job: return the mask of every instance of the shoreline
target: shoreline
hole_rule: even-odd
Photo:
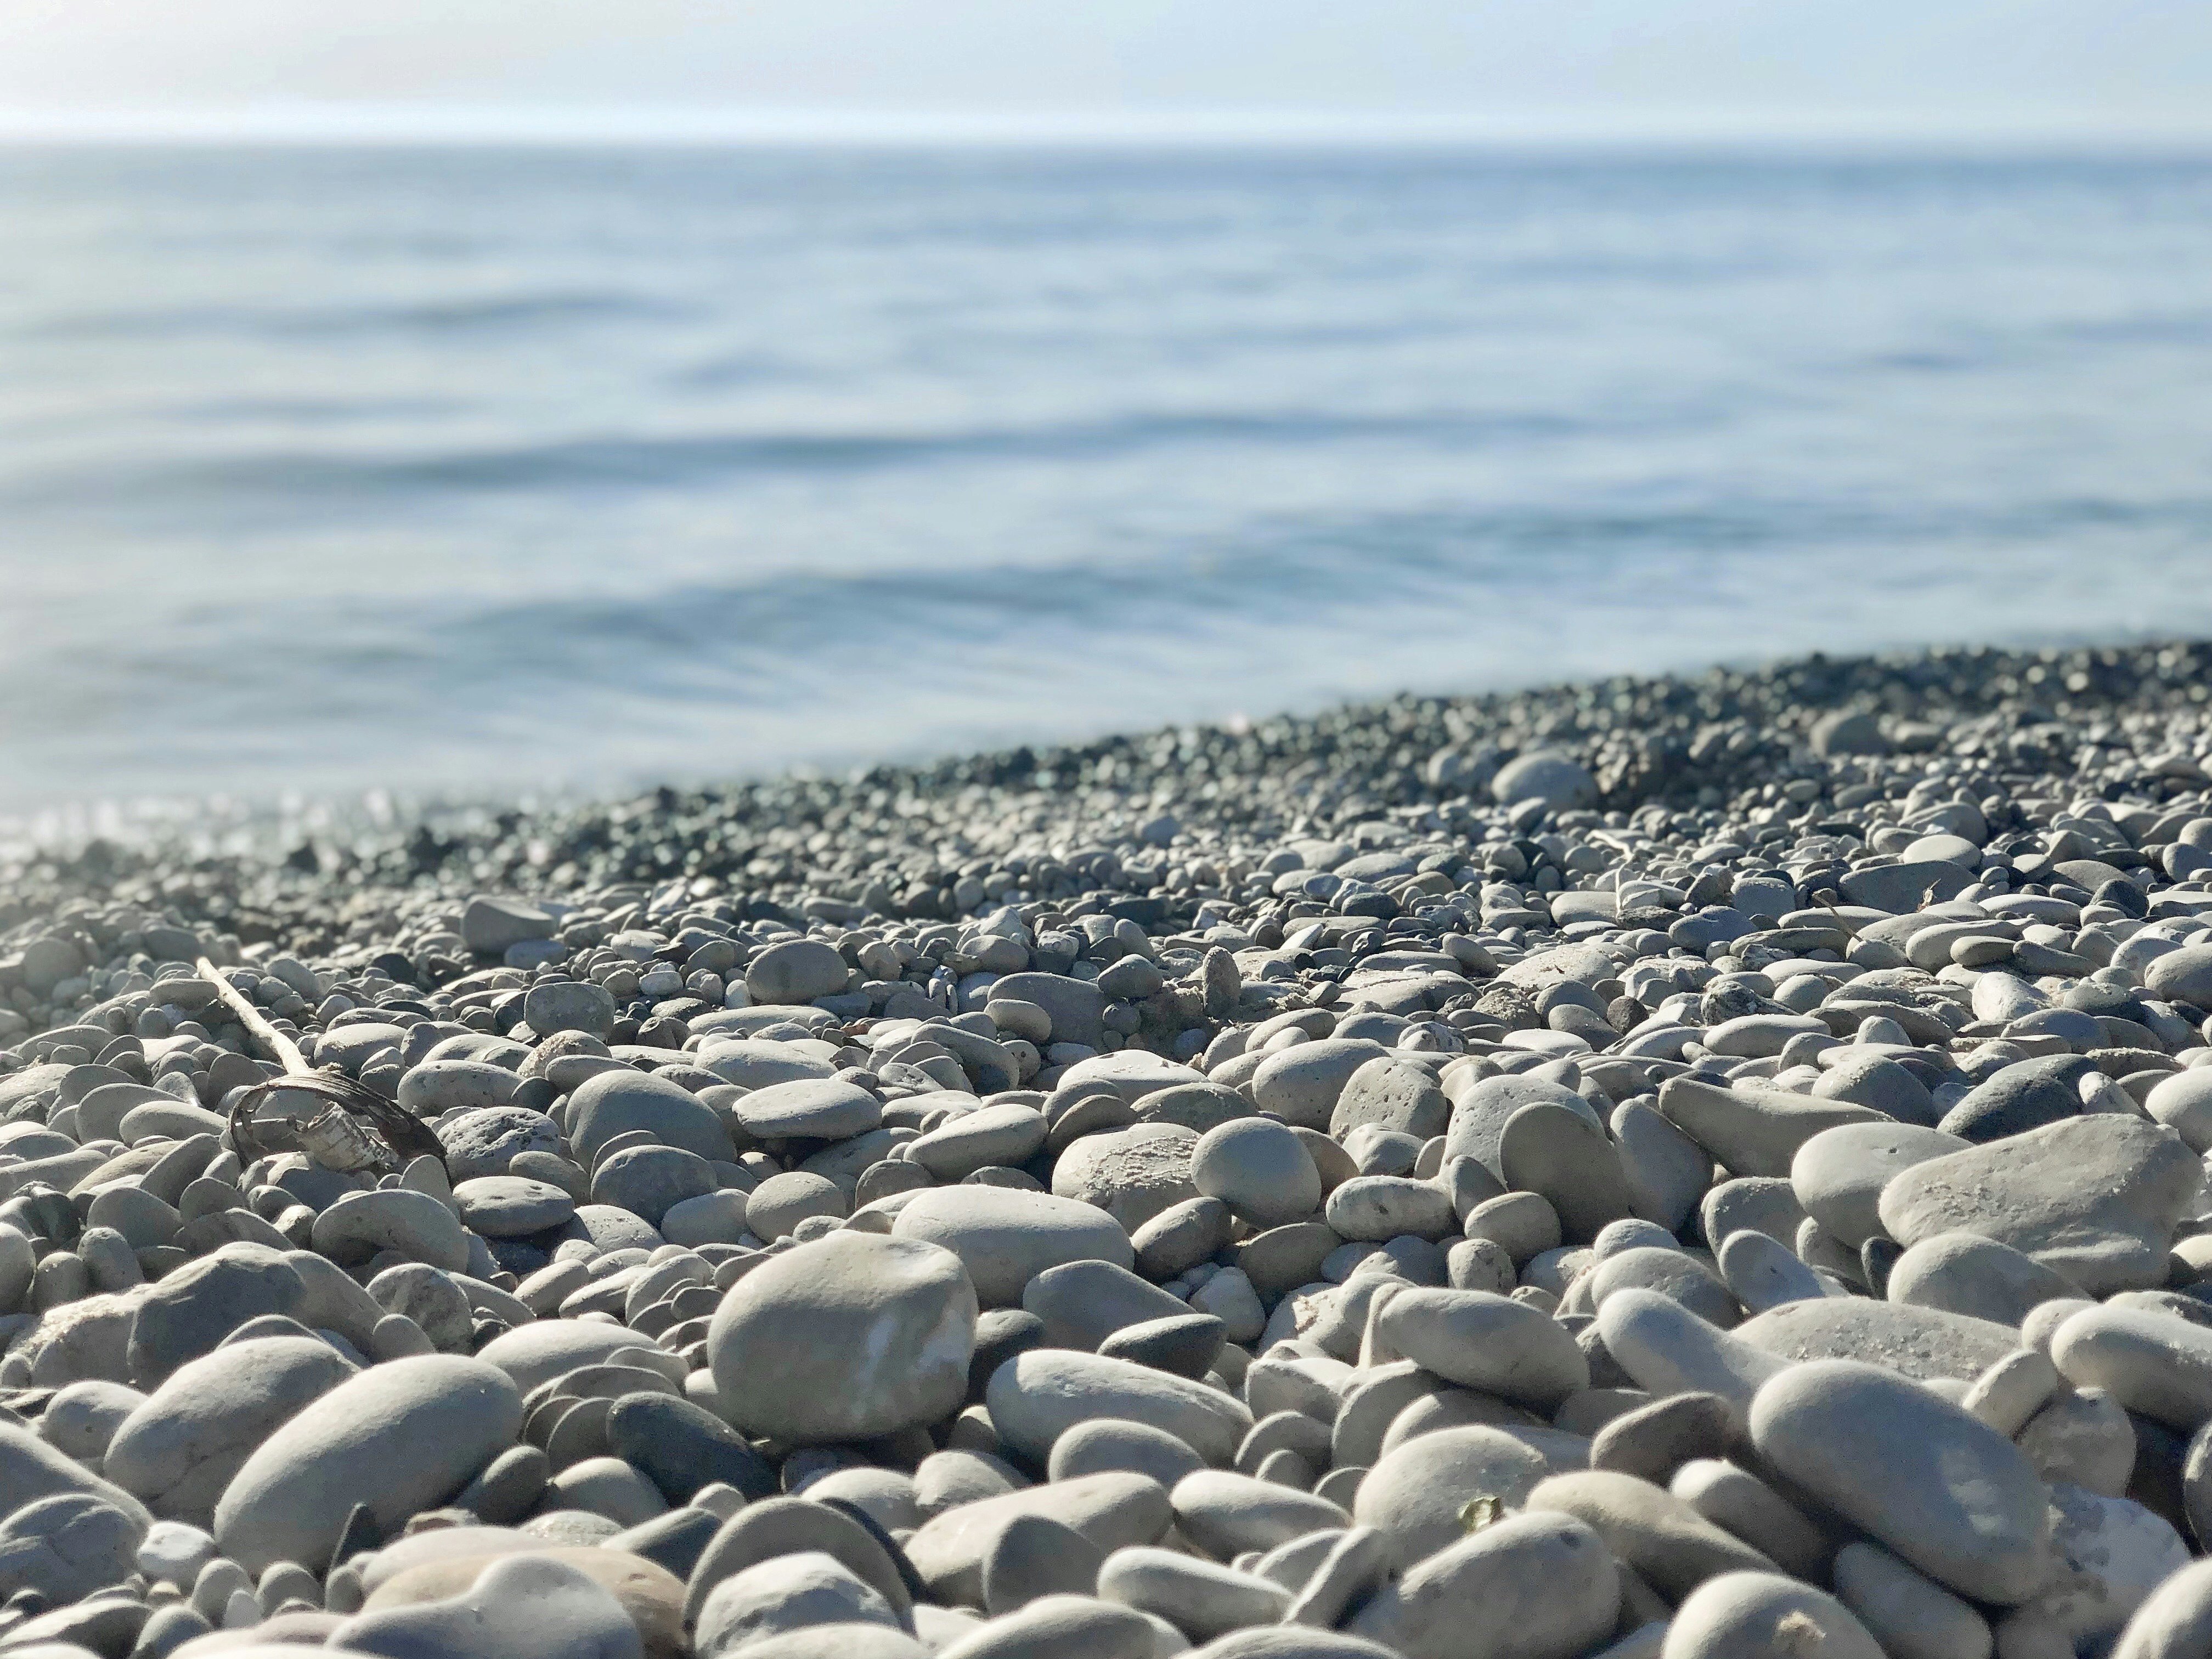
[[[1814,653],[1753,663],[1723,661],[1698,668],[1457,693],[1416,691],[1332,704],[1316,711],[1180,722],[1058,743],[1036,742],[848,768],[793,766],[761,775],[603,787],[586,783],[477,796],[394,783],[307,798],[205,796],[71,801],[0,817],[0,899],[16,887],[22,866],[70,862],[95,841],[130,855],[234,858],[246,864],[275,861],[304,844],[394,846],[421,824],[477,845],[501,817],[587,822],[672,793],[685,802],[745,804],[781,789],[832,798],[857,777],[933,793],[981,774],[1060,793],[1095,781],[1097,763],[1112,755],[1124,780],[1154,769],[1137,758],[1148,748],[1194,732],[1210,744],[1261,733],[1268,759],[1291,756],[1316,734],[1415,711],[1420,727],[1413,740],[1440,750],[1495,741],[1507,748],[1544,719],[1570,720],[1569,748],[1584,738],[1583,698],[1629,696],[1639,705],[1624,724],[1597,709],[1596,736],[1636,738],[1650,729],[1680,751],[1696,734],[1684,724],[1685,699],[1718,697],[1730,717],[1764,722],[1775,732],[1799,733],[1813,716],[1856,697],[1945,719],[1984,714],[2007,694],[1990,691],[1990,681],[2042,671],[2048,679],[2033,691],[2054,717],[2112,707],[2114,686],[2136,697],[2161,652],[2206,650],[2205,641],[2130,637],[2118,641],[1996,646],[1943,645],[1841,654]],[[1685,776],[1679,755],[1660,769],[1628,767],[1606,803],[1671,798]],[[2089,665],[2097,684],[2086,696],[2064,690],[2063,677]],[[1698,786],[1725,787],[1728,769],[1692,768]],[[1251,776],[1250,758],[1239,757],[1237,776]]]

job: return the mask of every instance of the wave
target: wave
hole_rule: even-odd
[[[162,500],[229,495],[251,502],[421,500],[428,496],[526,492],[566,495],[614,489],[684,488],[747,474],[852,474],[942,465],[1103,461],[1173,447],[1267,447],[1306,450],[1350,445],[1409,445],[1445,449],[1528,443],[1593,431],[1595,419],[1618,433],[1632,429],[1640,418],[1627,410],[1601,417],[1437,410],[1374,415],[1248,411],[1150,413],[1109,420],[926,432],[708,433],[646,436],[605,434],[499,447],[395,453],[279,449],[169,461],[103,460],[96,469],[53,468],[0,480],[0,500],[21,508],[80,504],[104,490]]]
[[[11,330],[21,337],[90,341],[185,340],[196,336],[285,342],[367,339],[386,336],[394,345],[411,336],[502,335],[538,328],[586,326],[599,324],[683,322],[698,314],[697,308],[663,299],[602,292],[549,292],[453,297],[393,303],[287,308],[245,304],[183,306],[27,315]]]

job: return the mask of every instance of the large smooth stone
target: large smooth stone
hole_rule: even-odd
[[[618,1013],[612,994],[599,985],[587,981],[551,981],[533,985],[525,995],[523,1017],[532,1031],[542,1036],[561,1032],[576,1031],[602,1039],[609,1036]]]
[[[167,1097],[163,1092],[131,1081],[108,1081],[88,1092],[78,1103],[77,1132],[85,1144],[96,1139],[120,1139],[119,1130],[123,1117],[137,1105],[158,1103]],[[40,1143],[55,1153],[70,1150],[66,1144]],[[21,1146],[20,1141],[10,1141],[11,1151]],[[27,1148],[18,1152],[18,1156],[28,1156]]]
[[[276,1560],[326,1561],[356,1502],[367,1502],[380,1528],[395,1534],[416,1511],[438,1506],[516,1438],[522,1419],[520,1392],[505,1372],[482,1359],[429,1354],[380,1364],[324,1395],[278,1428],[247,1460],[216,1504],[214,1531],[225,1553],[257,1574]]]
[[[1291,1126],[1328,1131],[1337,1104],[1353,1075],[1371,1061],[1390,1060],[1390,1050],[1369,1039],[1329,1037],[1296,1045],[1263,1058],[1249,1079],[1250,1096],[1260,1110],[1277,1115]]]
[[[1601,1309],[1607,1300],[1625,1290],[1643,1289],[1670,1297],[1719,1328],[1732,1328],[1742,1318],[1742,1309],[1720,1278],[1697,1259],[1679,1248],[1636,1246],[1607,1255],[1593,1271],[1589,1287],[1594,1304]]]
[[[1127,1361],[1067,1350],[1036,1349],[1018,1355],[994,1372],[987,1386],[986,1401],[993,1423],[1006,1443],[1042,1467],[1060,1436],[1094,1418],[1120,1418],[1156,1427],[1182,1440],[1216,1468],[1229,1465],[1253,1419],[1244,1404],[1210,1386]]]
[[[1437,1184],[1409,1177],[1359,1174],[1340,1182],[1329,1193],[1323,1211],[1327,1224],[1340,1238],[1382,1243],[1407,1235],[1431,1241],[1448,1236],[1456,1224],[1449,1194]]]
[[[978,1310],[975,1291],[958,1255],[917,1239],[838,1231],[771,1258],[736,1283],[714,1314],[707,1336],[708,1355],[726,1419],[752,1435],[790,1444],[828,1443],[876,1437],[946,1417],[964,1399]]]
[[[1191,1179],[1200,1193],[1218,1200],[1258,1230],[1304,1220],[1322,1206],[1322,1180],[1307,1146],[1291,1129],[1268,1118],[1252,1116],[1222,1125],[1204,1133],[1193,1151],[1190,1162]]]
[[[644,1647],[638,1628],[619,1600],[575,1567],[548,1555],[525,1554],[491,1560],[463,1593],[447,1599],[391,1604],[361,1613],[332,1632],[328,1644],[399,1659],[445,1659],[449,1654],[465,1653],[472,1659],[643,1659]]]
[[[1795,1652],[1820,1659],[1887,1659],[1883,1650],[1846,1606],[1819,1589],[1778,1572],[1730,1572],[1707,1581],[1684,1600],[1667,1629],[1656,1659],[1777,1659]]]
[[[1400,1356],[1452,1382],[1547,1410],[1590,1383],[1588,1362],[1568,1329],[1538,1310],[1490,1292],[1409,1286],[1394,1292],[1372,1316],[1376,1335]]]
[[[957,1182],[978,1170],[991,1166],[1018,1167],[1026,1164],[1044,1145],[1050,1127],[1043,1114],[1032,1107],[1016,1103],[986,1106],[960,1115],[911,1143],[907,1157],[941,1183]]]
[[[119,1586],[135,1569],[137,1553],[148,1529],[142,1517],[87,1493],[68,1493],[44,1498],[15,1511],[0,1522],[0,1593],[10,1596],[33,1589],[51,1603],[71,1603],[112,1586]]]
[[[729,1161],[735,1154],[727,1132],[711,1108],[675,1083],[641,1072],[609,1071],[588,1078],[568,1096],[570,1139],[577,1161],[589,1167],[601,1146],[621,1133],[642,1130],[660,1144],[677,1146],[711,1161]]]
[[[836,1069],[829,1061],[778,1041],[741,1038],[712,1040],[703,1043],[696,1056],[699,1066],[726,1082],[754,1092],[795,1081],[832,1081]]]
[[[2201,1155],[2212,1149],[2212,1068],[2193,1067],[2167,1076],[2152,1086],[2143,1098],[2142,1106],[2154,1120],[2178,1133],[2191,1149]]]
[[[1846,1247],[1855,1249],[1882,1231],[1877,1206],[1883,1187],[1899,1171],[1930,1159],[1967,1149],[1970,1143],[1958,1136],[1908,1123],[1868,1123],[1838,1126],[1813,1136],[1798,1149],[1790,1169],[1791,1186],[1804,1210]]]
[[[2081,1115],[2083,1103],[2075,1080],[2087,1064],[2078,1055],[2062,1055],[2023,1060],[2005,1066],[1970,1090],[1941,1120],[1941,1128],[1979,1146],[1996,1141]]]
[[[516,944],[553,938],[557,923],[553,914],[527,900],[511,896],[480,894],[471,896],[463,912],[459,928],[463,940],[471,951],[498,956]]]
[[[1054,1194],[1101,1208],[1131,1234],[1166,1209],[1200,1195],[1191,1178],[1192,1156],[1200,1137],[1188,1127],[1172,1122],[1142,1122],[1127,1128],[1082,1136],[1063,1150],[1054,1165],[1051,1186]]]
[[[2076,1283],[2093,1298],[2118,1291],[2162,1286],[2174,1229],[2203,1188],[2203,1168],[2181,1139],[2165,1127],[2117,1114],[2096,1114],[2066,1120],[1996,1143],[1921,1163],[1897,1175],[1883,1190],[1878,1208],[1885,1232],[1902,1246],[1954,1231],[1978,1233],[2017,1249]]]
[[[405,1035],[403,1028],[381,1022],[356,1024],[331,1028],[316,1040],[315,1061],[324,1066],[337,1065],[349,1076],[358,1077],[364,1067],[380,1054],[397,1051]]]
[[[635,1145],[620,1148],[602,1161],[592,1173],[590,1192],[593,1203],[626,1211],[656,1228],[669,1211],[679,1204],[708,1195],[717,1190],[714,1167],[696,1154],[674,1147]]]
[[[1455,1102],[1446,1132],[1445,1159],[1471,1157],[1503,1180],[1500,1146],[1505,1127],[1518,1109],[1533,1103],[1549,1103],[1585,1115],[1595,1124],[1595,1114],[1577,1093],[1547,1079],[1515,1073],[1484,1079],[1455,1091]]]
[[[1551,1103],[1534,1103],[1516,1109],[1501,1133],[1498,1151],[1502,1175],[1508,1190],[1539,1193],[1553,1204],[1570,1242],[1590,1241],[1607,1223],[1632,1214],[1633,1200],[1618,1153],[1602,1129],[1586,1115]]]
[[[2154,958],[2144,970],[2144,983],[2154,996],[2165,1000],[2187,1002],[2199,1008],[2212,1006],[2212,945],[2193,945],[2181,947]]]
[[[1071,1042],[1096,1049],[1103,1046],[1103,1029],[1102,1020],[1106,998],[1096,983],[1048,972],[1021,971],[1000,976],[990,988],[991,999],[1024,1002],[1044,1010],[1050,1021],[1050,1042]]]
[[[1717,1264],[1728,1287],[1747,1312],[1754,1315],[1795,1300],[1822,1299],[1828,1294],[1826,1286],[1797,1255],[1762,1231],[1742,1228],[1728,1237],[1718,1250]]]
[[[769,946],[750,959],[744,980],[755,1004],[767,1006],[801,1005],[844,992],[852,973],[836,949],[820,939],[788,939]]]
[[[456,1185],[476,1178],[506,1175],[514,1157],[524,1152],[560,1152],[562,1136],[557,1125],[545,1114],[520,1106],[507,1105],[469,1112],[440,1124],[435,1130],[443,1150],[450,1178]]]
[[[515,1328],[496,1338],[477,1352],[477,1358],[505,1371],[524,1394],[574,1369],[608,1363],[618,1350],[642,1346],[639,1334],[620,1326],[573,1320],[548,1319]]]
[[[1097,1595],[1158,1617],[1185,1636],[1202,1643],[1245,1626],[1277,1623],[1290,1608],[1290,1594],[1272,1580],[1172,1550],[1136,1546],[1114,1553],[1103,1563],[1097,1576]]]
[[[1126,1103],[1133,1107],[1147,1094],[1171,1087],[1203,1085],[1206,1080],[1200,1073],[1140,1049],[1127,1048],[1115,1053],[1103,1054],[1074,1062],[1060,1078],[1060,1089],[1073,1091],[1089,1085],[1102,1085],[1114,1091]],[[1054,1042],[1065,1041],[1054,1012]]]
[[[2017,1328],[2033,1308],[2049,1301],[2075,1297],[2080,1287],[2034,1259],[1997,1242],[1973,1233],[1936,1234],[1910,1247],[1892,1266],[1886,1292],[1893,1302],[1946,1310]]]
[[[1798,1150],[1817,1133],[1846,1124],[1884,1122],[1883,1115],[1868,1108],[1753,1083],[1723,1087],[1688,1075],[1668,1079],[1659,1091],[1658,1110],[1737,1176],[1788,1176]]]
[[[981,1306],[993,1308],[1017,1306],[1030,1279],[1048,1268],[1074,1261],[1097,1260],[1133,1269],[1135,1257],[1128,1232],[1098,1206],[1079,1200],[1008,1188],[965,1184],[919,1192],[902,1207],[893,1223],[892,1237],[930,1242],[951,1251],[966,1266]]]
[[[2212,1418],[2212,1329],[2162,1313],[2132,1308],[2107,1306],[2086,1309],[2066,1319],[2051,1335],[2049,1354],[2063,1376],[2077,1389],[2100,1388],[2128,1410],[2188,1433]]]
[[[1094,1352],[1115,1332],[1150,1322],[1188,1316],[1190,1307],[1170,1292],[1125,1269],[1102,1261],[1079,1261],[1048,1269],[1030,1281],[1023,1296],[1022,1308],[1044,1323],[1043,1340],[1039,1346]]]
[[[181,1365],[213,1352],[231,1332],[249,1320],[268,1314],[298,1316],[308,1295],[300,1273],[281,1252],[251,1243],[234,1243],[176,1269],[144,1291],[131,1331],[130,1359],[132,1378],[146,1388],[161,1383]]]
[[[485,1061],[454,1058],[422,1062],[402,1074],[396,1102],[404,1109],[418,1117],[435,1117],[452,1111],[493,1109],[510,1104],[520,1080],[515,1071]]]
[[[107,1448],[104,1468],[109,1479],[141,1498],[157,1516],[207,1526],[224,1488],[258,1445],[283,1422],[356,1374],[355,1367],[325,1341],[300,1337],[274,1337],[231,1343],[181,1367],[121,1425]]]
[[[14,1423],[0,1422],[0,1512],[11,1513],[42,1498],[72,1494],[95,1498],[124,1511],[143,1526],[152,1519],[137,1497],[94,1474],[39,1437],[31,1430]]]
[[[2212,1559],[2200,1559],[2172,1576],[2143,1601],[2126,1626],[2109,1659],[2197,1659],[2212,1649]]]
[[[125,1384],[98,1379],[86,1379],[61,1387],[48,1401],[37,1425],[40,1437],[72,1456],[90,1463],[103,1457],[116,1432],[132,1413],[145,1403],[146,1395]]]
[[[693,1645],[700,1659],[724,1659],[777,1636],[825,1626],[872,1626],[900,1629],[899,1615],[881,1595],[830,1553],[804,1550],[772,1558],[732,1574],[717,1584],[697,1612]]]
[[[180,1141],[196,1134],[222,1134],[228,1124],[224,1115],[195,1106],[172,1101],[140,1105],[126,1114],[118,1127],[118,1139],[133,1141],[156,1136]]]
[[[1524,1508],[1529,1492],[1552,1473],[1547,1462],[1524,1440],[1495,1426],[1474,1425],[1433,1430],[1386,1452],[1360,1481],[1352,1514],[1356,1523],[1378,1528],[1389,1540],[1392,1558],[1401,1570],[1460,1541],[1468,1533],[1467,1506],[1490,1498],[1507,1511]]]
[[[1339,1505],[1298,1489],[1231,1472],[1207,1469],[1193,1473],[1177,1483],[1170,1494],[1182,1537],[1218,1560],[1228,1561],[1246,1552],[1269,1550],[1297,1538],[1328,1530],[1340,1530],[1349,1525],[1349,1516]]]
[[[762,1141],[793,1139],[841,1139],[872,1131],[881,1125],[882,1101],[865,1089],[836,1079],[799,1079],[768,1085],[740,1096],[730,1109],[745,1131]]]
[[[605,1416],[605,1432],[608,1449],[649,1478],[672,1504],[685,1504],[703,1486],[718,1481],[733,1487],[754,1502],[777,1491],[775,1468],[726,1422],[691,1401],[646,1390],[617,1398]]]
[[[1154,1659],[1157,1626],[1148,1615],[1082,1594],[1055,1593],[1040,1595],[1015,1611],[998,1616],[950,1645],[937,1649],[940,1659],[1056,1659],[1064,1655],[1081,1655],[1085,1659]]]
[[[1923,860],[1851,870],[1838,884],[1847,902],[1899,915],[1916,913],[1926,903],[1945,902],[1960,892],[1973,879],[1963,867],[1943,860]]]
[[[1552,1476],[1529,1492],[1525,1506],[1529,1512],[1551,1510],[1573,1515],[1595,1530],[1619,1562],[1632,1567],[1669,1600],[1679,1600],[1705,1580],[1731,1571],[1773,1571],[1774,1564],[1766,1555],[1705,1518],[1686,1501],[1650,1480],[1612,1470],[1591,1469]]]
[[[2112,1638],[2157,1586],[2190,1565],[2191,1553],[2172,1525],[2138,1502],[2102,1495],[2061,1483],[2052,1487],[2052,1550],[2058,1570],[2024,1611],[2053,1626],[2077,1648],[2094,1650]]]
[[[836,1559],[876,1591],[902,1620],[911,1613],[912,1597],[893,1556],[877,1531],[840,1506],[787,1498],[773,1498],[740,1510],[719,1529],[695,1565],[684,1592],[684,1613],[686,1622],[696,1622],[707,1601],[721,1582],[766,1561],[804,1552],[819,1552]]]
[[[299,1274],[306,1292],[295,1317],[311,1329],[335,1331],[364,1353],[371,1345],[374,1331],[386,1312],[362,1285],[331,1261],[309,1250],[286,1251],[283,1260]]]
[[[1599,798],[1599,785],[1589,769],[1564,749],[1538,749],[1523,753],[1501,768],[1492,781],[1492,795],[1499,804],[1511,805],[1530,798],[1540,799],[1554,811],[1593,805]]]
[[[2047,1482],[2075,1484],[2111,1497],[2124,1494],[2132,1477],[2140,1439],[2136,1420],[2106,1389],[2092,1386],[2060,1392],[2033,1416],[2014,1437]]]
[[[1883,1054],[1867,1052],[1847,1058],[1824,1071],[1809,1091],[1820,1098],[1846,1101],[1877,1110],[1903,1124],[1933,1127],[1941,1115],[1927,1087],[1905,1067]]]
[[[509,1175],[478,1176],[457,1184],[453,1195],[465,1226],[488,1239],[524,1237],[566,1224],[575,1213],[576,1203],[568,1192],[548,1182]]]
[[[1370,1059],[1351,1074],[1334,1103],[1327,1129],[1332,1137],[1341,1141],[1356,1128],[1370,1127],[1425,1140],[1446,1130],[1452,1105],[1426,1068],[1388,1056]]]
[[[559,1563],[584,1576],[609,1594],[623,1608],[643,1642],[646,1659],[684,1659],[690,1650],[684,1635],[684,1586],[664,1568],[624,1551],[554,1545],[526,1534],[504,1534],[503,1528],[441,1528],[453,1542],[417,1552],[413,1546],[426,1534],[414,1534],[381,1550],[369,1563],[362,1581],[369,1594],[361,1610],[365,1613],[447,1599],[465,1593],[495,1560],[520,1556]]]
[[[1041,1516],[1071,1528],[1103,1553],[1154,1543],[1167,1533],[1174,1519],[1169,1492],[1158,1480],[1133,1472],[1110,1471],[1056,1480],[1050,1483],[962,1504],[930,1519],[905,1542],[907,1555],[933,1598],[947,1603],[981,1605],[983,1560],[1007,1527],[1019,1516]]]
[[[466,1271],[471,1261],[467,1233],[453,1211],[437,1197],[409,1188],[399,1188],[347,1194],[315,1216],[311,1239],[316,1251],[343,1265],[365,1261],[386,1249],[450,1272]]]
[[[1990,1659],[1993,1644],[1988,1624],[1977,1609],[1946,1590],[1880,1546],[1862,1540],[1847,1545],[1835,1555],[1833,1575],[1838,1595],[1894,1659]]]
[[[2016,1329],[1943,1310],[1837,1297],[1787,1304],[1743,1322],[1732,1334],[1738,1341],[1784,1360],[1863,1359],[1920,1381],[1948,1377],[1972,1380],[2021,1345]]]
[[[1753,1402],[1748,1423],[1753,1445],[1779,1474],[1886,1545],[1899,1557],[1964,1597],[2008,1606],[2028,1600],[2044,1583],[2050,1529],[2046,1489],[2033,1467],[2013,1443],[1925,1388],[1879,1366],[1841,1360],[1815,1360],[1795,1367],[1763,1386]]]
[[[1423,1560],[1398,1582],[1378,1589],[1342,1626],[1349,1633],[1376,1641],[1410,1659],[1573,1659],[1591,1650],[1613,1627],[1620,1602],[1620,1574],[1612,1556],[1595,1532],[1577,1519],[1554,1513],[1511,1516]]]
[[[1710,1154],[1650,1106],[1629,1101],[1617,1109],[1609,1122],[1634,1214],[1678,1234],[1712,1182],[1714,1170]]]
[[[1757,1388],[1784,1369],[1788,1362],[1744,1340],[1743,1333],[1759,1322],[1755,1318],[1732,1333],[1720,1330],[1674,1299],[1649,1290],[1631,1287],[1616,1291],[1598,1309],[1595,1327],[1611,1358],[1642,1389],[1659,1398],[1683,1393],[1712,1394],[1728,1401],[1738,1418],[1746,1413]]]
[[[665,1242],[657,1230],[641,1217],[611,1205],[598,1203],[580,1204],[572,1220],[547,1237],[555,1244],[574,1239],[590,1242],[600,1253],[635,1248],[653,1250]]]

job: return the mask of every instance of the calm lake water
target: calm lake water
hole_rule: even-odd
[[[474,794],[827,766],[1420,689],[1472,689],[1827,648],[2212,631],[2212,161],[2203,157],[1619,156],[1439,149],[16,149],[0,163],[0,813],[146,795],[344,793],[379,785]]]

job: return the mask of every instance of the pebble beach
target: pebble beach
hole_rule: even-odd
[[[2212,1626],[2212,643],[1851,657],[1361,706],[874,769],[398,819],[343,811],[0,848],[0,1654],[37,1659],[2204,1659]]]

